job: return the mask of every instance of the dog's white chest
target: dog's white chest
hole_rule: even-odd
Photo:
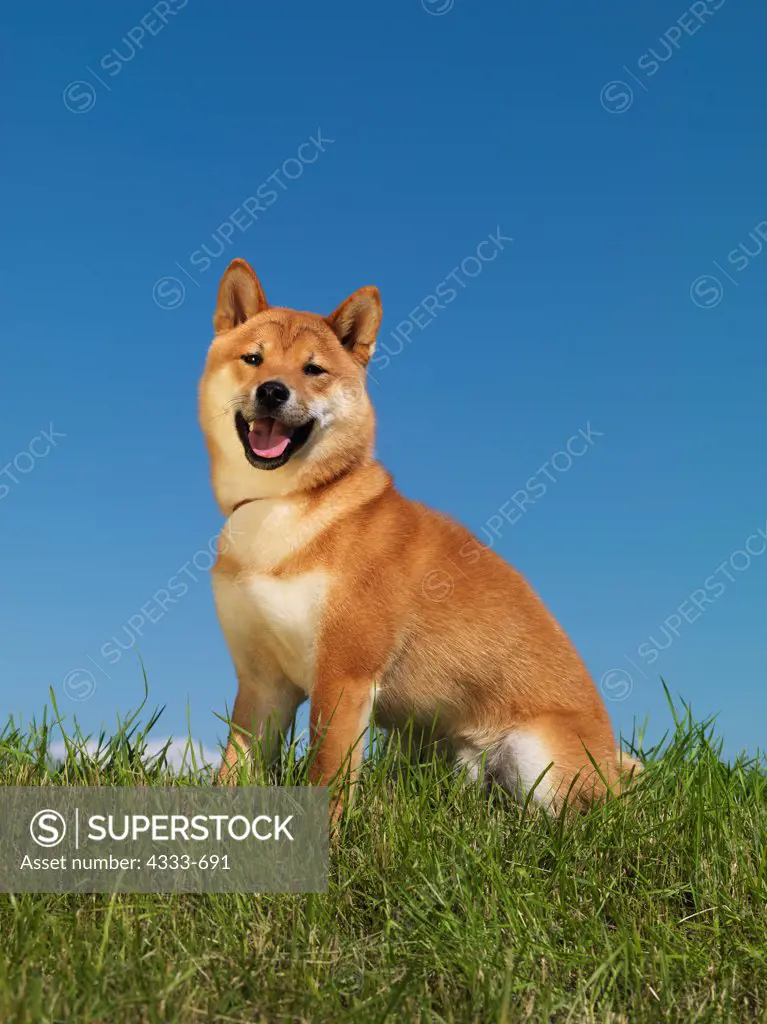
[[[234,578],[221,576],[214,580],[214,591],[221,624],[239,673],[251,677],[254,682],[261,679],[277,682],[279,676],[284,676],[307,693],[311,692],[316,675],[318,633],[328,584],[327,573],[317,571],[283,578],[256,572]]]

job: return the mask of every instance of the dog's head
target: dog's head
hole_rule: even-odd
[[[366,366],[373,352],[382,310],[378,289],[369,286],[356,291],[328,317],[269,306],[257,276],[245,260],[236,259],[228,267],[220,284],[214,321],[215,333],[200,386],[200,417],[211,458],[214,492],[225,515],[244,500],[305,492],[330,481],[372,455],[374,420],[366,388]]]

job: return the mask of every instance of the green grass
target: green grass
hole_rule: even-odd
[[[487,792],[457,776],[449,764],[408,765],[381,736],[333,852],[329,893],[321,895],[117,896],[0,896],[0,1022],[90,1021],[98,1022],[411,1021],[499,1022],[536,1021],[767,1020],[767,775],[753,759],[724,763],[710,723],[696,724],[686,711],[662,747],[642,752],[649,766],[635,792],[568,823],[523,810],[499,791]],[[60,785],[209,784],[209,774],[178,773],[144,751],[146,731],[134,717],[88,756],[74,739],[65,763],[51,767],[46,751],[53,732],[45,723],[22,731],[10,724],[0,740],[0,772],[3,785]],[[289,755],[271,780],[295,783],[303,780],[304,763]]]

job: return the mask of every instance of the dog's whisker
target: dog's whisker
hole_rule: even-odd
[[[247,393],[240,396],[238,396],[226,402],[221,410],[210,417],[208,422],[211,423],[225,416],[230,415],[233,411],[237,411],[241,408],[243,401],[247,399]]]

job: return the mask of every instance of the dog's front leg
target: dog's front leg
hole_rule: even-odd
[[[239,686],[232,713],[230,734],[223,761],[218,774],[221,783],[236,784],[240,759],[244,756],[249,758],[254,741],[259,743],[264,757],[267,763],[274,761],[279,753],[281,741],[291,722],[298,706],[305,694],[287,680],[271,682],[259,681],[240,675]]]
[[[335,823],[342,813],[347,779],[353,786],[362,758],[365,731],[369,723],[373,704],[373,683],[371,679],[353,679],[333,680],[320,678],[314,687],[311,698],[310,727],[311,752],[310,781],[314,784],[331,786],[331,822]]]

